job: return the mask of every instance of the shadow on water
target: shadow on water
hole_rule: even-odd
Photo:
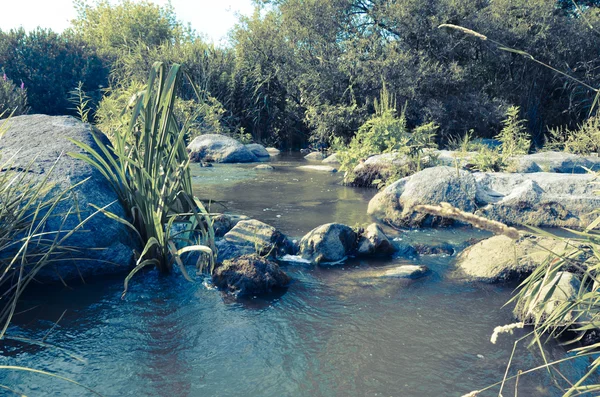
[[[205,287],[200,279],[192,284],[177,276],[161,276],[150,270],[135,276],[126,299],[121,300],[123,277],[88,280],[88,284],[49,290],[35,289],[25,296],[18,310],[33,309],[16,316],[10,335],[42,340],[63,312],[67,312],[44,341],[84,358],[84,363],[56,350],[10,341],[1,341],[0,365],[28,366],[67,376],[108,396],[458,396],[502,379],[514,340],[525,333],[501,336],[497,345],[489,343],[493,327],[513,322],[509,308],[501,308],[511,296],[511,287],[463,283],[451,278],[452,256],[437,255],[410,260],[354,260],[341,267],[327,268],[284,264],[285,271],[295,280],[286,293],[265,297],[248,297],[237,301],[223,297],[221,292]],[[279,170],[269,176],[258,176],[250,166],[218,166],[195,173],[205,180],[209,174],[215,180],[236,176],[237,180],[220,188],[216,182],[197,185],[198,194],[224,200],[233,210],[273,224],[296,237],[324,222],[338,221],[350,224],[367,221],[365,214],[367,199],[376,192],[354,190],[337,185],[340,176],[296,172],[294,161],[273,164]],[[81,389],[53,378],[0,370],[0,382],[29,395],[85,395]],[[435,241],[457,243],[483,234],[466,230],[421,230],[392,235],[404,241]],[[521,377],[519,396],[559,396],[546,372]],[[404,264],[428,265],[432,272],[426,277],[412,281],[378,277],[380,270]],[[543,363],[538,351],[519,346],[511,374]],[[582,375],[588,360],[560,366],[564,375],[572,377]],[[564,348],[551,344],[544,350],[549,360],[564,357]],[[303,182],[302,188],[293,187],[293,178]]]

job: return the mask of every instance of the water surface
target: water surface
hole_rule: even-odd
[[[201,278],[191,284],[179,276],[160,276],[150,271],[135,277],[127,297],[121,301],[122,277],[90,281],[88,285],[52,290],[38,290],[25,296],[19,310],[32,309],[16,317],[9,334],[34,339],[67,349],[69,353],[82,358],[82,362],[62,351],[9,340],[1,343],[0,365],[28,366],[66,376],[110,396],[458,396],[501,380],[515,339],[525,332],[500,337],[498,345],[489,343],[493,327],[513,322],[509,309],[500,308],[511,296],[511,287],[463,283],[449,277],[452,257],[432,256],[417,260],[353,261],[339,268],[285,266],[286,272],[295,279],[286,294],[264,298],[251,298],[236,302],[203,285]],[[295,170],[301,159],[289,158],[274,163],[275,172],[255,171],[252,165],[219,165],[212,168],[194,168],[197,195],[221,202],[232,212],[246,214],[276,226],[292,236],[298,236],[323,223],[335,221],[352,224],[369,222],[365,208],[374,191],[341,187],[338,182],[342,176]],[[92,394],[58,379],[0,369],[0,383],[30,396],[84,396]],[[394,239],[458,243],[481,233],[451,229],[415,231],[391,234]],[[428,265],[432,275],[416,281],[371,278],[374,270],[406,263]],[[545,372],[520,378],[519,396],[560,396]],[[511,374],[543,363],[539,352],[518,347]],[[573,377],[581,374],[588,362],[584,360],[575,365],[561,365],[562,374]],[[549,360],[564,357],[563,348],[549,345],[545,352]],[[514,384],[509,383],[505,396],[514,394]]]

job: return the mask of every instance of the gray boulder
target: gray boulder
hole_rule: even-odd
[[[391,256],[396,252],[396,248],[377,224],[373,223],[368,226],[360,236],[358,243],[357,254],[364,256]]]
[[[293,253],[293,243],[283,234],[273,227],[257,220],[252,219],[248,220],[241,220],[228,232],[224,236],[224,240],[238,247],[243,250],[250,250],[261,255],[266,255],[274,257]]]
[[[368,213],[381,220],[399,227],[406,227],[425,226],[442,224],[452,224],[453,221],[414,212],[414,206],[425,204],[438,204],[442,202],[447,202],[464,211],[471,212],[475,211],[476,186],[474,176],[469,172],[446,166],[439,166],[426,169],[410,176],[397,181],[376,195],[370,202],[368,208]]]
[[[339,159],[338,161],[337,153],[334,153],[324,159],[322,162],[326,164],[332,164],[336,165],[340,164]]]
[[[584,228],[598,216],[592,212],[600,206],[600,197],[595,192],[598,188],[593,181],[596,176],[588,174],[531,173],[527,174],[488,173],[475,173],[474,177],[477,184],[477,201],[480,207],[476,214],[511,225],[525,225],[547,227],[557,227]]]
[[[355,249],[357,235],[351,228],[345,225],[336,223],[328,223],[320,226],[312,230],[301,239],[299,255],[308,260],[317,264],[338,263],[344,260]]]
[[[312,152],[303,157],[308,160],[319,161],[323,160],[325,157],[326,156],[322,153],[317,151],[316,152]]]
[[[266,150],[264,146],[261,145],[256,143],[251,143],[253,144],[246,144],[245,147],[251,152],[259,159],[263,161],[267,161],[270,157],[270,153]]]
[[[291,280],[289,276],[284,272],[280,268],[276,263],[255,254],[253,255],[246,255],[231,260],[227,260],[217,267],[212,277],[213,283],[219,288],[240,297],[240,296],[257,295],[267,294],[275,290],[287,288]]]
[[[233,138],[224,135],[216,134],[207,134],[196,137],[188,146],[191,161],[197,162],[201,161],[223,163],[239,163],[256,162],[260,160],[254,153],[245,146]]]
[[[55,186],[50,193],[62,191],[88,178],[88,180],[74,190],[77,202],[71,199],[60,204],[55,210],[54,214],[66,214],[70,207],[79,208],[81,220],[95,211],[90,204],[100,207],[108,206],[107,210],[120,217],[128,218],[110,185],[101,174],[92,167],[81,161],[70,157],[67,152],[84,153],[79,148],[70,142],[69,138],[85,143],[94,149],[99,149],[93,138],[94,135],[107,144],[109,139],[88,124],[84,124],[72,117],[62,116],[28,115],[11,118],[8,129],[0,141],[0,151],[4,160],[14,155],[13,171],[19,172],[28,168],[28,172],[40,178],[45,177],[56,162],[56,166],[49,177],[49,183]],[[133,250],[140,252],[140,247],[137,240],[127,227],[98,213],[80,229],[64,243],[76,249],[69,256],[60,258],[52,268],[43,268],[36,278],[41,281],[55,281],[61,278],[67,280],[83,277],[87,278],[98,275],[124,272],[129,270],[134,260]],[[46,226],[45,232],[74,229],[79,223],[79,216],[73,212],[62,225],[63,216],[51,217]]]

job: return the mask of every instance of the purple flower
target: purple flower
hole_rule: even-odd
[[[25,85],[23,81],[21,79],[21,82],[20,89],[23,90],[25,89]]]
[[[5,81],[7,81],[7,77],[6,73],[3,73],[3,81],[7,82]]]

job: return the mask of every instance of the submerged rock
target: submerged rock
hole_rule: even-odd
[[[263,170],[270,171],[274,170],[274,167],[270,165],[266,164],[262,164],[255,167],[254,168],[258,170]]]
[[[244,251],[250,250],[261,255],[265,255],[275,257],[293,253],[293,244],[287,237],[272,226],[253,219],[240,221],[228,232],[224,235],[224,239]]]
[[[430,271],[428,267],[423,265],[401,265],[390,269],[386,269],[379,273],[377,277],[390,278],[400,278],[415,279],[423,277],[427,275]]]
[[[321,152],[317,151],[316,152],[312,152],[303,157],[306,159],[309,160],[319,161],[325,159],[325,155]]]
[[[503,282],[522,279],[528,275],[538,266],[550,257],[550,252],[563,256],[576,248],[562,240],[543,237],[524,237],[516,241],[504,236],[495,236],[484,240],[466,249],[457,256],[456,263],[457,275],[471,280],[489,283]],[[582,263],[590,257],[591,253],[583,250],[579,258]]]
[[[338,263],[344,260],[353,251],[356,244],[357,235],[351,228],[345,225],[336,223],[328,223],[320,226],[312,230],[301,239],[299,255],[317,264]]]
[[[329,172],[333,173],[338,171],[334,167],[321,165],[303,165],[305,166],[301,166],[297,167],[298,169],[312,171],[327,172]]]
[[[254,153],[245,146],[233,138],[219,134],[207,134],[196,137],[188,146],[191,161],[197,162],[201,161],[223,163],[239,163],[256,162],[260,160]]]
[[[389,239],[377,224],[373,223],[366,228],[360,237],[358,243],[357,254],[364,256],[392,256],[396,251],[396,249]]]
[[[251,143],[253,144],[246,144],[245,147],[251,152],[260,160],[264,161],[269,159],[270,158],[270,154],[266,149],[265,147],[261,145],[256,143]]]
[[[213,283],[219,288],[237,296],[256,295],[268,294],[274,290],[286,288],[291,281],[290,277],[274,262],[255,254],[251,255],[245,255],[231,260],[227,260],[217,267],[212,277]]]
[[[454,255],[456,250],[452,245],[448,243],[434,244],[433,245],[429,244],[416,243],[412,245],[416,251],[420,255],[445,255],[450,256]]]
[[[66,154],[68,152],[85,153],[68,140],[69,138],[82,142],[99,151],[98,147],[93,138],[95,136],[108,145],[108,138],[88,124],[83,123],[70,116],[27,115],[14,117],[7,123],[8,129],[0,141],[0,150],[3,160],[7,160],[13,155],[11,172],[21,172],[25,170],[35,178],[43,179],[55,164],[54,170],[49,176],[48,187],[54,186],[49,194],[59,193],[88,178],[88,180],[74,189],[77,203],[71,199],[61,202],[55,210],[53,214],[66,214],[71,207],[80,211],[79,216],[73,211],[64,224],[62,216],[51,217],[46,224],[45,232],[69,231],[73,229],[84,219],[95,211],[91,204],[105,208],[119,217],[127,219],[128,217],[115,192],[99,171],[85,163]],[[120,273],[128,271],[134,260],[134,250],[140,251],[139,243],[126,226],[99,213],[89,220],[80,231],[73,234],[64,244],[75,249],[68,258],[57,258],[53,265],[43,268],[36,276],[37,281],[58,281],[59,277],[65,280],[79,279],[81,275],[85,279],[98,275]]]

